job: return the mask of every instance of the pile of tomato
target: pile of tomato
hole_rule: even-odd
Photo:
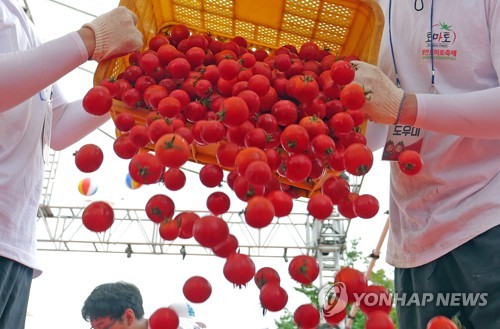
[[[317,220],[326,220],[335,209],[346,218],[371,218],[378,213],[379,205],[375,197],[368,194],[360,195],[351,191],[348,181],[340,174],[345,171],[352,175],[362,176],[369,172],[373,163],[373,155],[363,134],[365,91],[361,85],[354,82],[356,68],[351,62],[356,56],[339,57],[309,41],[299,47],[287,45],[271,51],[252,48],[243,37],[221,40],[209,34],[190,31],[185,25],[179,24],[150,38],[147,49],[129,55],[127,67],[118,76],[105,79],[88,91],[82,104],[88,113],[98,116],[107,114],[112,108],[113,100],[121,101],[122,107],[114,113],[113,118],[118,134],[113,146],[117,157],[129,160],[129,175],[139,184],[164,184],[168,190],[175,191],[185,187],[186,179],[182,166],[191,158],[193,144],[200,147],[216,145],[215,161],[203,165],[199,173],[200,181],[209,188],[219,187],[226,173],[227,183],[238,199],[246,202],[244,217],[247,224],[256,229],[265,228],[276,217],[287,216],[292,211],[294,198],[300,197],[296,184],[310,186],[307,210]],[[211,249],[215,255],[226,259],[223,271],[225,278],[236,286],[244,286],[253,279],[260,290],[260,302],[265,310],[276,312],[284,308],[289,297],[281,285],[278,273],[270,268],[256,270],[252,258],[238,251],[238,241],[221,216],[230,209],[230,198],[225,192],[215,191],[207,198],[206,205],[211,214],[204,216],[188,211],[176,213],[174,200],[164,193],[153,195],[144,207],[150,220],[158,224],[160,235],[166,241],[194,238],[201,246]],[[111,228],[114,217],[112,208],[106,202],[95,201],[83,211],[83,224],[92,231],[101,232]],[[300,284],[311,284],[319,275],[319,265],[313,256],[298,256],[290,262],[289,273]],[[84,172],[96,171],[102,161],[102,153],[97,145],[90,144],[75,153],[77,167]],[[187,299],[197,303],[206,301],[211,293],[210,283],[200,276],[186,280],[183,291]],[[314,328],[319,324],[320,312],[311,304],[305,304],[296,310],[294,319],[301,328]],[[150,327],[177,328],[176,316],[167,309],[160,309],[151,318]],[[341,321],[339,315],[328,322]]]

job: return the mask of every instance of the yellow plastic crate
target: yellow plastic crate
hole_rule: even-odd
[[[229,39],[235,36],[241,36],[247,39],[250,46],[271,51],[287,44],[298,46],[306,42],[311,41],[339,56],[356,55],[362,60],[373,64],[377,61],[384,20],[382,11],[376,0],[121,0],[120,5],[128,8],[137,14],[139,18],[137,26],[144,36],[144,49],[148,47],[149,40],[160,31],[166,31],[171,26],[181,23],[189,27],[193,31],[211,34],[218,38]],[[117,75],[125,70],[128,65],[128,56],[99,63],[94,76],[94,84],[98,84],[104,78]],[[202,164],[217,163],[215,156],[217,145],[199,146],[193,143],[191,160]],[[297,188],[300,195],[306,197],[320,188],[324,180],[339,173],[327,172],[323,178],[311,184],[290,182],[281,177],[282,181]],[[145,118],[149,110],[126,108],[121,102],[114,100],[111,114],[113,121],[117,114],[125,111],[132,113],[139,124],[145,124]]]

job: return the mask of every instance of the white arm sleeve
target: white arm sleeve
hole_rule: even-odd
[[[58,38],[26,51],[18,52],[4,53],[0,54],[0,67],[2,74],[0,81],[0,112],[6,111],[20,104],[50,85],[83,63],[87,61],[88,53],[82,40],[77,32],[72,32],[62,37]]]
[[[61,150],[73,144],[93,131],[110,119],[110,115],[108,114],[101,116],[94,116],[86,112],[83,108],[81,99],[68,103],[59,86],[55,83],[52,90],[53,94],[52,100],[53,106],[52,127],[50,147],[55,150]]]
[[[496,139],[500,138],[500,86],[495,88],[455,95],[445,95],[421,94],[417,95],[418,109],[417,119],[414,126],[428,130],[467,137],[487,139]]]

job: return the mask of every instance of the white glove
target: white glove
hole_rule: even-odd
[[[87,27],[93,30],[95,37],[96,46],[91,59],[99,61],[116,57],[122,56],[134,51],[140,50],[143,44],[143,37],[141,33],[135,26],[138,19],[137,15],[125,7],[121,6],[99,16],[89,23],[83,25],[83,27]]]
[[[377,123],[393,125],[398,123],[401,108],[404,101],[405,95],[403,90],[395,85],[378,67],[365,62],[357,61],[352,61],[356,71],[354,80],[364,86],[364,88],[368,93],[367,100],[362,108],[368,119]]]

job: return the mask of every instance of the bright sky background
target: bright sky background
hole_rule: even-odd
[[[43,275],[33,281],[26,329],[42,328],[61,329],[86,329],[90,326],[81,317],[80,312],[83,302],[94,287],[102,283],[123,280],[135,283],[142,291],[147,317],[156,309],[174,302],[185,301],[182,291],[182,283],[192,275],[203,275],[212,283],[213,293],[208,302],[193,305],[198,319],[206,323],[208,328],[225,329],[233,328],[250,329],[274,328],[274,321],[282,313],[268,313],[263,317],[258,298],[258,288],[251,282],[246,288],[236,289],[222,276],[223,259],[213,256],[189,256],[183,261],[181,256],[135,255],[128,259],[124,254],[50,252],[39,252],[39,258],[44,270]],[[132,191],[124,185],[128,162],[120,159],[113,153],[112,144],[113,140],[101,132],[96,131],[83,140],[61,152],[56,181],[50,205],[67,206],[82,206],[90,201],[78,193],[77,184],[80,179],[90,176],[100,187],[94,199],[103,199],[119,207],[141,208],[150,196],[157,192],[156,187],[148,186]],[[64,0],[57,2],[44,0],[28,1],[37,28],[47,41],[79,28],[84,23],[94,18],[64,6],[66,4],[94,15],[106,12],[119,4],[117,0],[94,0],[90,1]],[[375,195],[379,200],[381,207],[379,214],[371,220],[353,219],[347,240],[361,238],[359,249],[367,256],[375,247],[386,220],[384,213],[388,207],[388,164],[380,160],[380,151],[375,152],[376,161],[372,169],[365,177],[361,192]],[[95,143],[103,149],[105,160],[98,172],[86,175],[76,169],[72,155],[82,144]],[[195,174],[187,173],[187,181],[194,185],[172,195],[178,209],[204,209],[205,198],[209,191],[202,188]],[[298,285],[290,279],[287,270],[288,264],[282,259],[273,259],[253,257],[257,269],[264,266],[274,266],[281,275],[282,283],[289,295],[288,309],[292,311],[301,304],[309,301],[303,296],[292,289]],[[69,99],[81,99],[92,85],[92,74],[78,69],[61,79]],[[381,259],[376,266],[391,269],[384,261],[385,245]],[[113,124],[109,121],[102,129],[113,135]],[[234,201],[231,210],[242,210],[241,203]],[[97,64],[90,62],[83,66],[92,72]],[[294,211],[302,211],[304,204],[296,203]],[[205,196],[193,201],[193,194]]]

